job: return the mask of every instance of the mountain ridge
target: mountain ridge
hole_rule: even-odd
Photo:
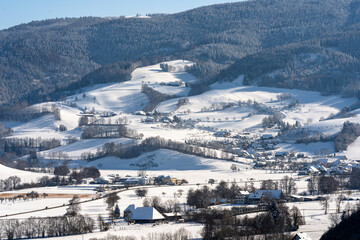
[[[100,67],[121,61],[132,62],[150,58],[182,58],[197,62],[199,66],[194,72],[200,80],[205,82],[236,61],[248,55],[266,49],[319,38],[325,35],[339,33],[359,23],[359,4],[356,0],[330,1],[288,1],[280,0],[268,1],[259,0],[253,1],[207,6],[175,14],[156,16],[152,18],[126,18],[108,19],[88,17],[37,21],[0,31],[0,88],[4,94],[0,98],[0,104],[8,104],[25,100],[32,103],[54,98],[51,94],[66,89],[73,84],[80,81],[84,76]]]

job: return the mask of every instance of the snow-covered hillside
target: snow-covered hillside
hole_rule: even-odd
[[[186,72],[186,67],[193,65],[190,61],[178,60],[165,63],[171,66],[171,72],[164,71],[159,64],[139,68],[134,71],[130,81],[119,83],[93,86],[61,102],[37,104],[39,108],[44,105],[56,105],[60,112],[61,120],[55,120],[54,116],[49,114],[25,123],[11,124],[7,125],[14,125],[11,138],[54,138],[62,140],[63,145],[67,143],[69,138],[80,138],[83,129],[78,127],[78,123],[85,110],[93,111],[89,117],[90,121],[107,124],[121,121],[126,123],[129,128],[134,129],[145,137],[160,136],[166,139],[184,142],[190,139],[201,139],[205,141],[220,139],[213,134],[219,131],[228,131],[233,136],[247,132],[259,135],[269,133],[276,135],[278,130],[270,129],[262,130],[262,122],[264,118],[271,115],[275,112],[281,112],[282,120],[291,124],[299,122],[304,130],[312,132],[320,132],[327,136],[333,135],[340,131],[343,123],[347,121],[360,122],[360,115],[358,110],[354,110],[351,117],[326,120],[331,115],[337,114],[342,108],[350,106],[358,100],[353,98],[342,98],[338,96],[322,96],[320,93],[290,89],[271,88],[243,85],[243,75],[232,82],[216,83],[211,86],[211,90],[199,95],[187,97],[189,90],[184,84],[195,81],[195,77]],[[147,116],[133,114],[142,110],[149,102],[148,98],[141,90],[144,84],[164,94],[178,96],[176,98],[162,102],[155,110],[171,116],[175,115],[188,122],[182,127],[177,127],[164,121],[145,121]],[[111,142],[119,143],[123,140],[117,139],[100,139],[96,140],[82,140],[76,143],[41,153],[46,155],[56,152],[62,152],[66,154],[72,159],[78,159],[82,153],[89,152],[94,153],[106,143]],[[279,150],[303,150],[308,153],[316,151],[316,148],[323,148],[316,145],[302,147],[279,145]],[[188,99],[187,103],[179,105],[179,100],[185,97]],[[66,131],[57,131],[60,125],[66,126]],[[110,116],[102,117],[103,112],[111,112]],[[326,148],[333,152],[333,146],[327,145]]]
[[[82,93],[68,98],[67,101],[76,103],[82,109],[86,108],[89,109],[95,108],[96,111],[111,111],[119,113],[130,113],[141,110],[148,102],[146,95],[141,92],[141,86],[145,84],[153,88],[157,91],[170,95],[182,96],[186,96],[190,89],[184,86],[167,86],[170,84],[176,82],[181,82],[185,83],[194,81],[196,78],[184,71],[186,67],[194,64],[188,61],[179,60],[166,63],[176,68],[173,72],[166,72],[161,69],[159,64],[136,69],[132,74],[131,80],[126,82],[115,84],[109,84],[105,86],[100,86],[85,92],[85,98]]]
[[[0,180],[4,180],[12,176],[17,176],[21,178],[21,183],[26,183],[35,182],[39,179],[44,176],[48,176],[51,174],[38,173],[26,171],[24,171],[12,168],[7,167],[1,164],[0,165]]]
[[[230,83],[217,83],[212,85],[212,90],[196,96],[189,97],[190,103],[177,109],[176,112],[185,112],[189,110],[193,113],[189,116],[194,119],[200,118],[204,115],[203,110],[214,105],[225,103],[225,104],[243,102],[254,101],[275,109],[282,109],[282,112],[285,116],[284,120],[290,123],[297,121],[301,122],[302,124],[319,122],[320,118],[326,118],[331,114],[336,114],[344,107],[349,106],[358,101],[353,98],[342,98],[338,96],[323,96],[317,92],[304,91],[298,90],[260,87],[252,86],[245,86],[242,84],[243,76],[240,76],[238,79]],[[172,99],[161,104],[157,109],[162,112],[171,112],[176,109],[177,99]],[[301,106],[295,109],[283,109],[285,105],[292,102],[298,102]],[[223,112],[223,118],[243,117],[233,112]],[[279,100],[282,94],[289,94],[288,99],[284,101]],[[236,109],[238,113],[245,113],[243,109]],[[212,111],[208,116],[212,119]],[[194,113],[200,112],[199,116]]]

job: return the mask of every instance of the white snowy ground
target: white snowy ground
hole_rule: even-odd
[[[21,183],[28,183],[37,181],[38,179],[44,176],[48,176],[51,174],[39,173],[32,172],[19,170],[18,169],[10,168],[1,164],[0,165],[0,180],[3,180],[8,178],[11,176],[17,176],[21,178]]]
[[[64,194],[93,194],[96,192],[94,191],[97,186],[98,185],[85,185],[81,184],[83,185],[62,186],[47,187],[35,188],[30,188],[13,191],[3,192],[0,194],[5,193],[3,194],[9,193],[13,193],[15,192],[21,194],[27,193],[33,191],[35,191],[41,194],[45,193],[50,194],[59,194],[57,193]]]
[[[359,160],[360,158],[360,137],[356,139],[355,142],[354,142],[348,146],[347,150],[344,152],[345,156],[350,159]]]
[[[4,201],[0,203],[0,215],[6,215],[25,212],[35,210],[42,210],[47,207],[49,208],[58,206],[62,206],[63,204],[67,204],[73,195],[82,195],[81,201],[88,200],[92,198],[96,195],[95,189],[96,185],[81,185],[77,186],[70,186],[48,187],[34,188],[18,190],[14,191],[2,192],[0,194],[25,194],[34,191],[40,194],[47,193],[49,196],[45,198],[41,197],[37,199],[29,200]],[[66,207],[55,209],[48,209],[48,210],[35,213],[28,213],[10,217],[11,218],[24,219],[32,216],[41,217],[46,217],[63,215],[66,211]],[[57,195],[64,195],[62,196],[55,196]]]
[[[321,149],[326,150],[330,153],[334,152],[334,143],[332,142],[314,142],[316,143],[302,144],[291,144],[283,143],[276,145],[277,151],[285,151],[299,153],[303,153],[307,156],[314,156],[316,151],[320,154]]]
[[[174,233],[182,228],[191,233],[191,239],[201,239],[201,232],[203,227],[201,224],[193,223],[175,223],[171,222],[167,224],[154,225],[154,224],[128,225],[126,222],[120,222],[116,224],[115,228],[110,230],[106,232],[96,232],[88,234],[82,235],[70,236],[51,238],[46,239],[53,240],[77,240],[81,239],[84,240],[88,240],[92,238],[103,238],[110,235],[121,236],[125,237],[128,236],[134,237],[139,240],[142,239],[153,239],[150,237],[155,237],[162,233]]]
[[[37,119],[32,120],[28,122],[18,124],[11,129],[14,131],[10,137],[17,138],[33,138],[52,139],[52,138],[64,140],[70,137],[75,137],[79,138],[81,134],[80,130],[76,128],[78,124],[80,110],[66,106],[62,104],[52,103],[45,103],[43,104],[38,104],[39,106],[44,105],[48,105],[55,104],[59,107],[60,111],[61,120],[55,120],[54,116],[50,114],[41,117]],[[56,131],[61,124],[65,126],[69,130],[64,132],[60,132]]]

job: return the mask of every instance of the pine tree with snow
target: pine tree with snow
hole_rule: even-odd
[[[116,219],[120,217],[120,210],[118,204],[116,204],[114,211],[114,218]]]

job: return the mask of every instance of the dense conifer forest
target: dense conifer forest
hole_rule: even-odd
[[[267,86],[313,89],[328,93],[342,93],[346,95],[356,95],[358,90],[359,70],[360,3],[355,0],[321,0],[317,1],[299,0],[258,0],[209,6],[170,15],[161,14],[153,15],[149,18],[96,18],[92,17],[57,19],[32,22],[0,31],[0,105],[24,101],[31,103],[52,99],[58,99],[79,87],[102,82],[127,80],[133,67],[167,59],[182,58],[193,60],[198,64],[189,70],[196,75],[202,86],[223,79],[232,80],[239,74],[245,74],[247,84],[255,83]],[[320,54],[314,67],[297,65],[306,54]],[[270,79],[268,74],[278,69],[286,71]],[[356,86],[350,89],[349,85]]]

